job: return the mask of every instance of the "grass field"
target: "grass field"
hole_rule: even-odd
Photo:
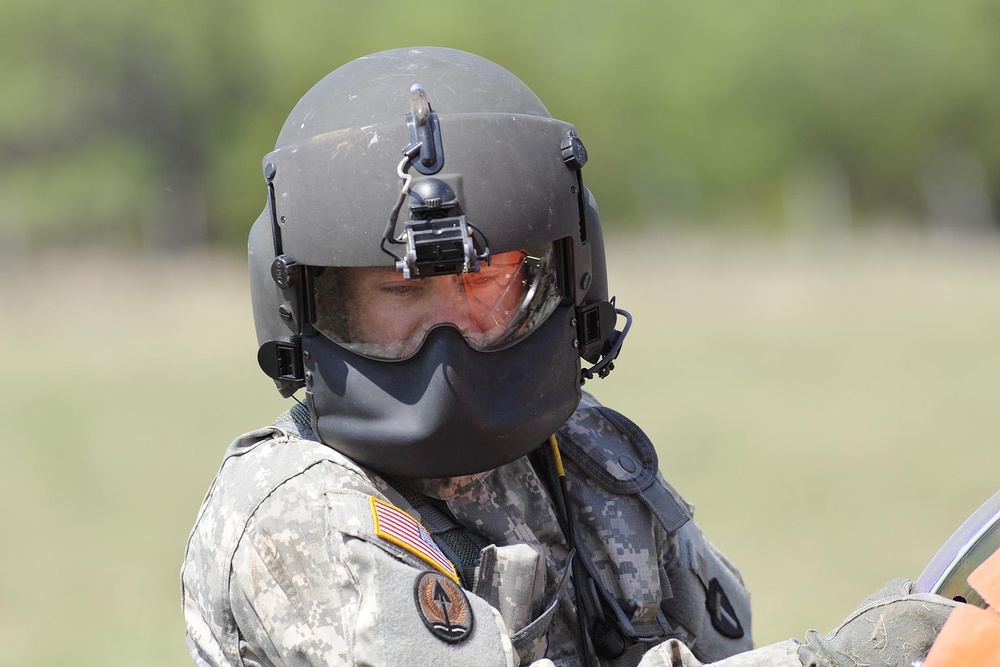
[[[991,243],[948,247],[916,239],[864,239],[823,251],[763,241],[611,236],[612,289],[636,320],[615,372],[606,380],[587,384],[603,401],[631,415],[657,443],[664,473],[697,508],[698,522],[741,568],[755,599],[757,643],[800,635],[809,627],[829,629],[869,592],[894,575],[916,576],[951,530],[1000,487],[1000,409],[1000,248]],[[0,412],[7,436],[0,453],[3,547],[0,551],[0,665],[185,665],[178,573],[187,532],[226,445],[237,434],[268,421],[286,406],[257,368],[242,261],[211,256],[139,261],[65,253],[0,266],[0,344],[5,352]]]

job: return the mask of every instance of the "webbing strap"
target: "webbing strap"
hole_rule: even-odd
[[[595,410],[625,437],[614,441],[615,447],[598,440],[582,442],[566,431],[560,432],[560,450],[592,479],[613,493],[624,495],[637,495],[669,533],[673,534],[691,518],[689,514],[658,480],[658,459],[654,446],[644,432],[624,415],[604,406],[595,406]]]

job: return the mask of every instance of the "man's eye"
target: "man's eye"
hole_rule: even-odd
[[[475,287],[483,287],[495,283],[497,280],[497,275],[478,273],[477,274],[473,274],[469,277],[467,279],[470,284]]]
[[[469,278],[474,281],[480,280],[486,282],[504,282],[509,281],[512,276],[517,272],[517,266],[493,266],[474,274],[469,274]]]
[[[417,294],[422,290],[421,286],[407,283],[402,284],[394,284],[384,285],[379,289],[383,293],[392,296],[408,296]]]

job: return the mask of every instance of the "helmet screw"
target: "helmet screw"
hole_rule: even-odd
[[[576,327],[577,323],[577,320],[574,318],[572,318],[570,322],[570,326],[572,327]]]
[[[289,321],[293,320],[293,314],[291,309],[288,304],[281,304],[278,309],[279,316],[284,320]]]
[[[314,383],[314,379],[313,374],[312,372],[306,372],[304,375],[305,380],[307,385],[311,387],[312,387]]]
[[[592,275],[588,272],[586,272],[582,275],[580,283],[581,289],[585,290],[589,290],[592,280]]]
[[[578,349],[579,347],[579,343],[578,339],[573,339],[572,345],[574,349]]]
[[[303,350],[302,355],[304,360],[310,360],[311,358],[311,352],[308,350]]]
[[[267,181],[272,181],[276,174],[276,167],[273,163],[269,162],[264,165],[264,176]]]

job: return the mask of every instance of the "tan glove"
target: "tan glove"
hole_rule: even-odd
[[[798,655],[804,667],[854,667],[859,664],[874,667],[910,667],[913,662],[923,660],[951,612],[959,603],[933,594],[912,594],[913,581],[899,578],[890,582],[863,602],[838,628],[824,636],[812,630],[806,633],[806,643],[799,647]]]

